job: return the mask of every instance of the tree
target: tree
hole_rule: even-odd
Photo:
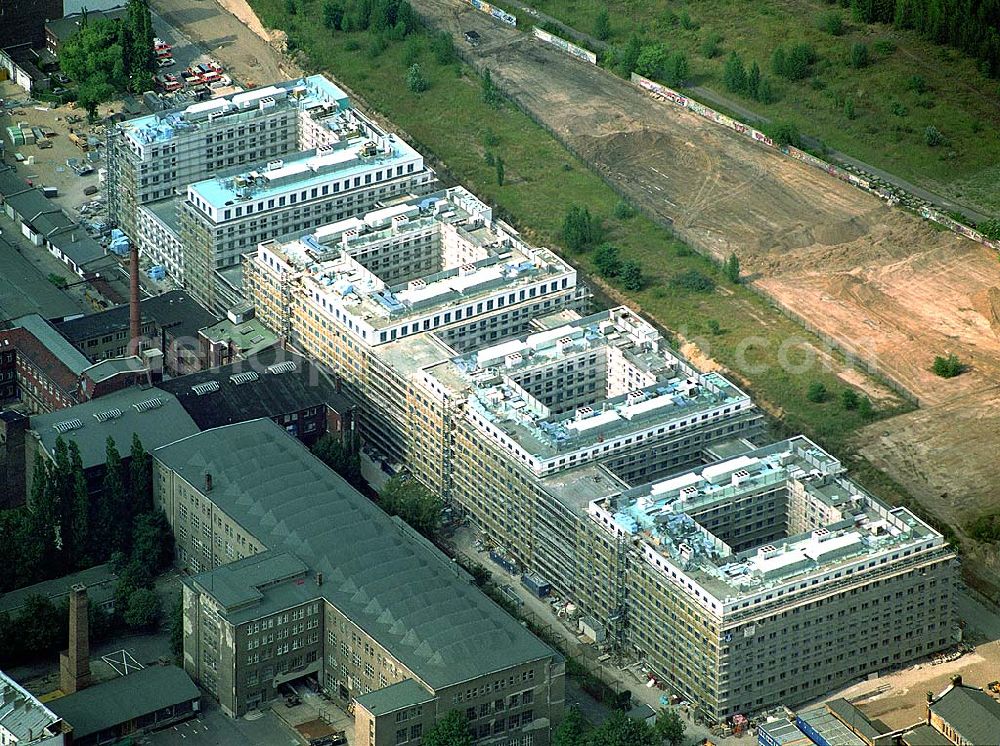
[[[757,90],[755,98],[758,102],[766,104],[773,103],[775,100],[775,96],[769,79],[762,76],[757,86]]]
[[[841,398],[841,404],[845,410],[854,410],[858,409],[860,398],[858,394],[852,389],[846,389],[842,391]]]
[[[591,732],[586,742],[588,746],[654,746],[656,738],[651,727],[643,721],[631,719],[622,711],[615,711],[602,725]]]
[[[285,0],[284,5],[286,14],[291,15],[297,15],[297,7],[296,0]]]
[[[325,0],[322,7],[322,12],[323,24],[325,28],[333,30],[341,30],[343,26],[344,12],[344,5],[338,0]]]
[[[359,488],[364,485],[364,480],[361,474],[360,459],[360,445],[358,437],[352,431],[345,431],[338,437],[328,433],[321,437],[312,447],[313,453],[352,485]]]
[[[567,711],[562,722],[553,734],[552,746],[582,746],[587,724],[578,707],[574,706]]]
[[[667,83],[674,86],[680,86],[685,83],[689,75],[689,65],[686,55],[679,51],[675,51],[670,56],[667,61],[665,73],[665,78]]]
[[[841,36],[845,30],[843,16],[839,10],[831,10],[821,15],[819,21],[818,25],[821,30],[833,36]]]
[[[738,93],[746,92],[747,88],[747,76],[744,64],[737,53],[732,51],[726,61],[724,69],[724,83],[728,91]]]
[[[740,263],[738,257],[735,253],[732,253],[725,262],[723,266],[724,273],[729,282],[736,284],[740,282],[740,276],[741,272]]]
[[[135,629],[149,629],[155,626],[161,616],[161,607],[160,600],[155,591],[145,588],[138,588],[129,595],[126,608],[123,615],[123,621],[129,627]]]
[[[638,74],[648,78],[659,78],[663,77],[667,65],[668,57],[668,52],[663,44],[656,43],[643,46],[636,61],[635,70]]]
[[[824,384],[820,382],[812,382],[808,387],[806,396],[809,401],[815,403],[823,403],[827,398],[828,393]]]
[[[174,655],[179,658],[183,653],[184,628],[183,605],[183,600],[179,598],[175,601],[170,613],[170,639],[171,649]]]
[[[431,50],[435,60],[441,66],[451,65],[456,61],[457,57],[452,36],[446,31],[439,31],[432,37],[431,44]]]
[[[472,739],[467,721],[464,714],[456,710],[452,710],[425,732],[422,741],[422,746],[472,746]]]
[[[622,263],[619,250],[616,246],[605,244],[598,248],[594,255],[594,263],[601,276],[609,279],[618,276],[622,268]]]
[[[75,440],[69,442],[69,451],[72,474],[72,494],[71,498],[72,524],[72,531],[74,550],[74,561],[77,567],[87,567],[91,565],[90,554],[90,501],[89,492],[78,446]]]
[[[870,61],[868,48],[866,44],[860,42],[856,42],[851,46],[850,59],[850,65],[856,69],[867,67]]]
[[[985,236],[992,239],[1000,239],[1000,219],[989,219],[978,224],[977,229]]]
[[[875,414],[871,400],[866,396],[860,398],[858,405],[858,411],[860,416],[866,421],[874,418]]]
[[[710,33],[701,44],[699,47],[700,54],[706,58],[711,59],[717,56],[721,52],[720,47],[722,39],[721,35],[717,33]]]
[[[428,89],[429,84],[423,74],[419,63],[413,63],[409,68],[406,75],[406,83],[409,90],[414,93],[422,93]]]
[[[152,460],[145,450],[137,433],[133,433],[132,443],[130,451],[129,482],[130,507],[133,515],[139,515],[153,510],[152,484]]]
[[[665,740],[672,746],[679,746],[683,743],[685,735],[685,725],[682,719],[674,709],[665,709],[660,711],[653,727],[655,735],[661,741]]]
[[[501,103],[501,96],[499,91],[493,82],[490,70],[486,69],[483,73],[481,85],[481,92],[482,100],[488,105],[493,108],[499,108]]]
[[[398,516],[423,535],[432,539],[440,529],[442,517],[443,501],[419,482],[398,477],[393,477],[383,487],[379,497],[379,502],[387,513]]]
[[[142,566],[150,576],[158,574],[168,567],[173,559],[174,547],[173,536],[166,516],[162,511],[158,510],[145,513],[136,517],[132,545],[132,560]]]
[[[715,287],[715,283],[713,279],[699,270],[691,269],[679,273],[670,278],[670,286],[676,289],[697,292],[709,292],[713,291]]]
[[[790,122],[776,122],[769,126],[769,133],[774,141],[780,146],[791,146],[798,147],[800,143],[800,137],[796,126]]]
[[[108,436],[106,443],[106,471],[101,492],[97,501],[97,519],[94,523],[94,528],[100,530],[100,535],[95,537],[104,557],[108,557],[113,550],[127,550],[132,513],[127,504],[123,482],[121,459],[113,437]]]
[[[595,18],[593,30],[593,35],[598,39],[603,41],[608,39],[611,35],[611,31],[609,15],[607,7],[602,7]]]
[[[947,356],[936,356],[933,363],[932,368],[933,372],[940,377],[945,378],[950,378],[958,376],[965,371],[966,367],[953,352]]]
[[[760,82],[761,84],[761,72],[758,64],[755,60],[751,65],[747,78],[747,92],[750,97],[758,101]]]
[[[644,279],[641,265],[635,261],[631,260],[627,260],[621,264],[620,280],[624,289],[631,292],[637,292],[643,289],[644,283]]]
[[[642,48],[641,42],[636,34],[632,34],[629,39],[625,47],[615,51],[614,56],[616,63],[615,65],[622,76],[628,78],[632,72],[636,71]]]
[[[562,237],[565,244],[570,250],[580,251],[589,247],[596,241],[597,231],[593,220],[587,208],[574,205],[569,208],[563,222],[562,231]]]

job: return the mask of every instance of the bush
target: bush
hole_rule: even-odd
[[[845,389],[841,395],[841,404],[845,410],[856,410],[859,404],[860,398],[856,392],[852,389]]]
[[[702,42],[699,46],[699,53],[704,57],[710,59],[717,57],[721,52],[721,46],[722,36],[717,33],[710,33]]]
[[[431,44],[431,50],[436,63],[442,66],[447,66],[452,64],[457,61],[457,56],[451,34],[445,31],[440,31],[434,35]]]
[[[853,99],[847,97],[844,102],[844,115],[848,120],[852,120],[856,118],[856,114]]]
[[[1000,542],[1000,513],[981,515],[973,521],[968,527],[968,533],[974,539],[981,542],[994,543]]]
[[[608,8],[602,7],[595,18],[593,31],[593,35],[598,39],[604,41],[611,37],[611,29]]]
[[[635,209],[627,200],[619,200],[616,204],[613,210],[613,215],[616,219],[625,220],[632,218],[636,213]]]
[[[977,229],[989,238],[996,239],[1000,239],[1000,219],[991,219],[978,224]]]
[[[728,91],[732,92],[741,93],[746,92],[748,81],[746,69],[741,59],[734,50],[727,59],[724,69],[724,83]]]
[[[896,47],[895,43],[893,41],[886,39],[879,39],[874,42],[873,46],[875,51],[879,56],[884,57],[891,55],[895,51]]]
[[[741,270],[739,259],[735,253],[732,253],[723,265],[723,271],[726,277],[731,283],[736,284],[740,282]]]
[[[943,134],[935,126],[931,125],[925,128],[924,133],[924,140],[926,145],[930,147],[936,147],[946,145],[948,141]]]
[[[958,376],[966,370],[966,367],[953,352],[946,357],[942,356],[936,356],[932,366],[932,371],[938,376],[944,378],[950,378]]]
[[[609,279],[618,276],[622,269],[622,262],[618,248],[612,245],[604,244],[594,253],[594,264],[601,276]]]
[[[819,59],[812,46],[806,43],[800,43],[792,46],[789,50],[785,51],[782,47],[778,47],[772,55],[772,69],[775,74],[793,81],[803,79],[810,74],[812,65]]]
[[[425,91],[429,88],[429,83],[423,74],[419,63],[413,63],[408,69],[406,76],[406,84],[409,90],[414,93],[421,93]]]
[[[852,45],[850,53],[850,63],[853,68],[857,69],[861,69],[868,66],[870,62],[868,48],[864,43],[857,42]]]
[[[903,117],[908,114],[908,110],[906,106],[899,102],[893,102],[890,107],[890,110],[892,114],[899,117]]]
[[[723,332],[720,324],[717,320],[713,319],[709,319],[707,322],[707,326],[711,334],[715,335],[719,335]]]
[[[657,43],[643,46],[636,62],[635,70],[638,74],[648,78],[662,78],[667,68],[668,58],[668,52],[663,44]]]
[[[68,281],[63,277],[55,273],[49,273],[47,277],[50,282],[57,287],[61,289],[65,289],[68,285]]]
[[[586,207],[581,207],[574,205],[569,208],[563,222],[562,231],[562,237],[566,247],[574,251],[580,251],[590,247],[596,242],[598,233],[598,226]]]
[[[827,399],[828,393],[824,384],[820,382],[813,382],[808,387],[806,396],[809,401],[815,403],[822,403]]]
[[[624,289],[631,292],[636,292],[641,291],[645,283],[642,271],[641,265],[632,260],[627,260],[622,264],[619,276]]]
[[[671,278],[669,283],[672,288],[681,290],[685,290],[695,292],[709,292],[713,291],[715,287],[715,283],[713,279],[696,269],[690,269],[675,275]]]
[[[821,30],[833,36],[841,36],[845,31],[844,19],[842,13],[838,10],[833,10],[823,13],[820,17],[818,25]]]
[[[925,93],[928,89],[926,82],[920,75],[912,75],[908,81],[908,88],[919,95]]]
[[[800,147],[800,137],[796,126],[789,122],[774,122],[766,128],[768,133],[775,142],[781,146],[787,146]]]
[[[683,11],[679,17],[680,25],[686,30],[695,30],[699,28],[699,25],[690,16],[687,11]]]

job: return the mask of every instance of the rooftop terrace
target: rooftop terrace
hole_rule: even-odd
[[[125,136],[141,147],[150,144],[166,144],[178,136],[228,122],[235,118],[249,119],[277,107],[320,112],[327,115],[350,108],[348,95],[322,75],[307,76],[193,104],[184,108],[161,112],[126,121],[120,126]]]
[[[589,508],[590,517],[610,532],[633,536],[644,544],[648,562],[681,570],[719,598],[733,598],[824,571],[838,564],[855,561],[929,539],[943,541],[943,537],[903,508],[890,508],[846,478],[841,463],[801,435],[707,466],[594,501]],[[728,512],[738,500],[764,488],[797,490],[824,510],[825,525],[737,553],[693,517],[715,507]]]
[[[496,436],[509,438],[524,451],[540,458],[553,457],[656,426],[671,430],[694,422],[702,414],[719,407],[753,407],[748,397],[718,373],[701,374],[670,350],[654,327],[623,307],[599,313],[552,329],[527,335],[451,360],[470,390],[469,405],[479,423]]]

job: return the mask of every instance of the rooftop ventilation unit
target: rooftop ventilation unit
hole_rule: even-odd
[[[250,371],[241,373],[230,376],[230,380],[234,385],[239,385],[258,380],[259,376],[257,372],[253,371]]]
[[[99,423],[107,422],[107,421],[121,417],[123,414],[122,409],[114,408],[107,411],[95,413],[94,416]]]
[[[157,397],[133,404],[133,406],[139,414],[162,406],[162,400],[158,397]]]
[[[79,418],[66,421],[61,422],[54,424],[54,429],[60,433],[65,433],[74,430],[82,428],[84,423]]]
[[[283,160],[277,159],[267,162],[266,171],[273,171],[282,168],[284,165]]]
[[[293,361],[286,361],[280,363],[274,364],[267,367],[267,372],[275,375],[290,372],[296,370],[296,363]]]
[[[212,392],[218,391],[220,387],[218,381],[208,381],[192,386],[191,389],[198,397]]]

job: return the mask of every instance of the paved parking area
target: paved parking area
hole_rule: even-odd
[[[251,716],[256,719],[230,719],[207,697],[202,697],[203,711],[199,717],[137,739],[136,743],[148,746],[300,746],[305,743],[270,712],[256,713]]]

